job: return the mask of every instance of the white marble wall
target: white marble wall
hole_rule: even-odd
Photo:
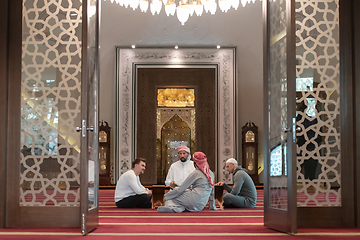
[[[237,57],[236,55],[238,90],[238,114],[239,132],[246,121],[252,120],[259,128],[259,166],[263,167],[262,133],[263,117],[263,46],[262,1],[248,4],[244,7],[239,6],[238,10],[231,9],[227,13],[223,13],[218,9],[216,15],[205,14],[201,17],[192,16],[183,27],[175,17],[167,17],[163,9],[159,15],[152,16],[150,12],[141,13],[139,9],[134,11],[130,8],[124,8],[107,0],[103,0],[101,8],[100,51],[100,119],[107,121],[114,131],[115,123],[115,46],[122,46],[127,47],[133,44],[139,46],[156,47],[177,45],[182,46],[209,46],[216,45],[237,47]],[[238,155],[241,156],[241,134],[239,134],[239,144]]]

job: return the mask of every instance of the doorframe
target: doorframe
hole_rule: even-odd
[[[174,67],[181,65],[196,65],[196,67],[203,65],[218,65],[218,96],[221,96],[218,102],[218,112],[223,113],[218,115],[217,125],[218,131],[217,141],[218,145],[217,156],[218,160],[217,165],[218,170],[217,175],[219,181],[231,182],[231,176],[225,172],[225,162],[228,158],[233,157],[238,158],[237,143],[238,137],[237,128],[237,117],[236,104],[237,100],[236,61],[236,47],[223,47],[218,50],[216,46],[206,47],[183,47],[176,50],[172,47],[153,48],[145,47],[132,49],[128,47],[117,46],[116,49],[116,98],[115,121],[114,168],[114,179],[118,179],[120,175],[131,168],[131,162],[135,156],[135,142],[134,119],[135,108],[134,100],[136,77],[136,65],[171,65]]]
[[[164,184],[165,178],[161,183],[157,177],[154,179],[158,172],[157,155],[157,139],[162,139],[156,136],[159,132],[156,130],[158,126],[157,120],[157,102],[156,97],[158,88],[193,88],[195,92],[195,104],[193,108],[195,111],[195,118],[201,121],[195,121],[196,126],[193,132],[196,140],[191,152],[196,151],[201,151],[205,152],[211,169],[216,173],[219,168],[217,164],[218,148],[218,126],[218,108],[218,88],[219,64],[211,64],[187,65],[183,64],[174,66],[173,64],[159,65],[135,64],[134,68],[135,70],[134,111],[134,125],[135,137],[134,141],[135,153],[135,158],[143,157],[147,159],[147,169],[144,175],[141,176],[141,181],[144,185],[159,184]],[[159,118],[161,128],[172,117],[164,122]],[[186,121],[180,113],[179,117],[191,127],[191,123]],[[207,87],[211,85],[214,88],[205,90],[199,87]],[[184,84],[189,81],[193,84]],[[144,125],[145,121],[150,123]],[[210,119],[206,118],[211,115]],[[205,74],[209,74],[204,78]],[[140,99],[146,99],[145,101]]]
[[[20,177],[12,177],[19,175],[19,161],[13,161],[13,159],[19,159],[20,139],[14,141],[13,136],[20,136],[20,111],[19,111],[21,104],[21,63],[22,41],[22,0],[8,0],[8,18],[7,45],[8,49],[7,54],[7,64],[6,83],[7,87],[6,114],[6,121],[5,125],[6,131],[6,142],[4,146],[5,157],[4,161],[6,173],[4,177],[6,178],[4,182],[6,191],[5,198],[5,203],[6,209],[4,212],[4,227],[15,225],[17,218],[20,213],[20,209],[19,208],[9,204],[15,200],[13,199],[19,199],[19,195]]]
[[[0,2],[0,31],[4,36],[0,38],[0,85],[2,86],[0,89],[0,102],[3,104],[0,104],[0,116],[7,116],[8,106],[8,59],[8,52],[9,48],[8,33],[10,21],[9,20],[9,16],[10,0],[4,0]],[[6,151],[1,151],[0,156],[0,192],[4,194],[0,198],[0,228],[4,228],[6,223],[5,219],[6,193],[6,166],[7,132],[7,128],[8,124],[7,117],[0,117],[0,146]]]
[[[354,117],[355,118],[353,126],[353,133],[355,134],[354,141],[355,139],[354,149],[353,147],[355,166],[354,165],[355,174],[355,188],[354,186],[355,193],[354,195],[356,214],[355,220],[357,228],[360,228],[360,150],[360,112],[360,48],[359,44],[354,44],[360,42],[360,29],[354,26],[360,26],[360,17],[358,13],[360,10],[360,1],[356,0],[353,0],[352,10],[351,14],[352,16],[351,32],[353,33],[352,41],[352,45],[353,63],[353,83],[354,95],[352,99],[355,103],[353,107]]]

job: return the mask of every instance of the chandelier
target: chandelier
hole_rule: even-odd
[[[184,25],[187,20],[193,15],[200,16],[205,12],[206,13],[215,14],[217,10],[217,5],[222,12],[227,12],[231,8],[237,9],[241,3],[243,7],[248,3],[253,2],[253,3],[257,0],[110,0],[110,2],[115,2],[121,6],[125,7],[125,8],[129,7],[135,10],[139,7],[141,11],[145,13],[150,8],[152,15],[159,14],[161,11],[163,5],[167,16],[172,16],[176,15],[181,24]]]

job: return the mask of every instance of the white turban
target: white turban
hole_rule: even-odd
[[[229,158],[226,162],[227,163],[232,163],[236,165],[238,165],[238,164],[237,160],[233,158]]]

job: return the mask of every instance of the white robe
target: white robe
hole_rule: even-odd
[[[184,181],[195,169],[193,161],[192,162],[189,158],[186,162],[181,162],[183,161],[179,160],[171,165],[166,178],[165,183],[166,186],[170,186],[170,182],[173,181],[179,185],[181,185]]]
[[[171,209],[176,212],[182,212],[186,210],[193,212],[202,211],[206,205],[209,200],[209,204],[210,210],[215,210],[214,188],[209,182],[205,175],[201,170],[197,168],[194,172],[190,174],[183,184],[171,191],[165,194],[165,206]],[[214,175],[210,170],[212,181],[214,181]]]

